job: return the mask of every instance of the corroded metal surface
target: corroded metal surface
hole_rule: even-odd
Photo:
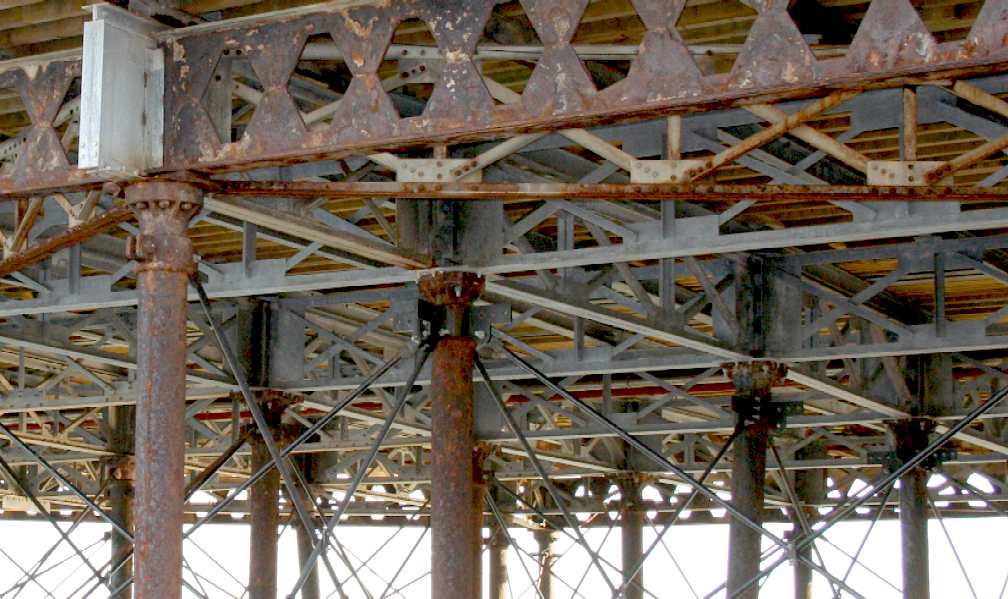
[[[794,98],[815,97],[837,89],[857,90],[980,76],[1004,71],[1008,52],[1004,40],[1008,31],[1008,5],[1005,0],[987,0],[965,40],[939,43],[927,29],[909,0],[872,1],[847,52],[816,58],[781,0],[751,0],[757,16],[729,73],[704,74],[675,28],[685,0],[634,0],[633,6],[647,29],[625,79],[599,90],[571,42],[588,2],[525,0],[522,5],[544,48],[522,93],[510,102],[495,102],[473,56],[494,4],[493,0],[406,0],[369,6],[331,7],[240,22],[176,30],[165,34],[164,170],[225,170],[257,164],[295,162],[368,150],[430,143],[494,138],[523,131],[545,131]],[[71,164],[52,125],[72,81],[81,74],[80,58],[60,56],[0,69],[0,89],[15,89],[27,108],[31,124],[16,162],[0,173],[0,192],[19,193],[77,186],[94,179]],[[417,17],[431,30],[445,64],[421,115],[401,117],[377,75],[398,24]],[[307,127],[287,86],[309,38],[328,33],[343,55],[352,79],[325,127]],[[217,66],[224,57],[246,59],[263,90],[250,122],[238,141],[222,140],[210,116],[208,89]]]
[[[478,595],[480,527],[475,525],[472,506],[478,505],[476,480],[479,476],[476,461],[473,414],[473,383],[472,376],[475,353],[475,341],[469,337],[447,337],[440,340],[432,357],[432,411],[431,468],[434,484],[431,497],[432,577],[432,596],[447,599],[467,599]]]
[[[277,533],[280,523],[279,503],[280,481],[279,473],[274,467],[250,489],[249,496],[250,543],[249,560],[249,599],[274,599],[277,595],[277,577],[278,543]],[[268,448],[260,436],[254,435],[251,442],[251,468],[254,472],[272,460]]]
[[[732,504],[743,514],[754,522],[763,523],[767,452],[770,426],[764,419],[747,425],[736,439],[733,448],[733,461],[731,475],[731,488]],[[729,555],[727,581],[727,590],[730,596],[737,591],[736,597],[747,599],[757,599],[760,586],[750,583],[760,570],[762,533],[732,519],[729,526]]]
[[[120,224],[133,219],[133,213],[127,208],[114,208],[99,216],[34,245],[21,252],[14,254],[0,262],[0,276],[4,276],[24,269],[31,265],[41,261],[59,251],[73,246],[99,234],[114,228]]]
[[[192,246],[186,232],[189,221],[201,206],[201,194],[190,185],[165,182],[139,183],[127,189],[127,201],[139,220],[140,235],[128,245],[130,257],[137,261],[139,304],[137,327],[137,380],[138,396],[136,414],[135,583],[135,599],[177,597],[181,587],[184,462],[187,290],[188,276],[193,271]]]
[[[48,62],[43,61],[5,70],[0,69],[0,90],[14,91],[21,101],[31,123],[18,134],[23,137],[15,160],[7,163],[0,169],[0,192],[16,190],[55,188],[82,184],[94,179],[87,174],[77,169],[70,159],[54,126],[54,122],[65,102],[74,80],[80,77],[82,65],[80,58],[61,57]]]
[[[533,200],[566,199],[601,200],[617,197],[642,201],[679,200],[694,202],[721,202],[751,200],[759,202],[802,201],[896,201],[934,202],[957,201],[965,202],[1002,201],[1006,196],[1005,190],[1000,188],[956,187],[943,185],[923,187],[852,185],[750,185],[740,184],[610,183],[588,184],[566,183],[474,183],[462,181],[449,183],[276,181],[220,181],[211,186],[216,193],[223,195],[258,197],[281,196],[303,198],[355,198],[363,196],[384,198],[474,200]]]
[[[729,73],[703,75],[674,27],[686,3],[682,0],[635,0],[632,4],[648,29],[626,79],[598,91],[570,42],[588,4],[583,0],[525,0],[521,3],[545,49],[518,101],[495,105],[472,57],[493,5],[492,0],[405,0],[378,6],[319,8],[319,12],[208,31],[206,27],[173,33],[165,42],[167,53],[165,155],[167,168],[226,168],[241,164],[294,161],[310,156],[337,155],[368,148],[491,137],[506,131],[549,130],[684,111],[725,107],[735,103],[820,95],[825,88],[860,88],[895,84],[897,79],[925,80],[988,71],[1007,56],[1003,40],[1008,28],[1004,0],[989,0],[965,41],[940,44],[929,33],[908,0],[873,1],[846,55],[817,59],[787,12],[788,2],[781,0],[754,0],[749,3],[758,13],[741,53]],[[397,24],[416,17],[426,22],[447,62],[423,114],[403,118],[397,114],[377,74]],[[306,128],[285,85],[309,36],[329,33],[341,50],[353,76],[329,126]],[[246,57],[265,90],[244,135],[234,143],[221,143],[203,103],[212,72],[224,53]]]

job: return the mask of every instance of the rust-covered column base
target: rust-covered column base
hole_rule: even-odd
[[[475,446],[473,407],[473,373],[476,343],[468,334],[467,319],[468,308],[482,290],[483,279],[468,273],[439,273],[421,280],[420,288],[425,300],[445,308],[446,317],[443,332],[432,355],[431,412],[431,468],[432,478],[431,515],[432,559],[432,596],[441,599],[471,599],[481,597],[480,561],[482,506],[482,451]]]
[[[128,256],[136,261],[138,299],[135,452],[136,462],[134,516],[135,532],[135,570],[134,595],[136,599],[177,599],[181,594],[183,490],[184,486],[184,432],[186,357],[187,290],[188,278],[194,269],[192,244],[187,236],[188,223],[202,206],[202,195],[198,189],[188,184],[156,181],[131,184],[126,191],[127,202],[138,218],[140,234],[128,243]]]

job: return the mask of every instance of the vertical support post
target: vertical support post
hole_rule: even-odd
[[[296,531],[299,565],[302,570],[312,552],[315,539],[311,531],[305,528],[299,519],[295,518],[294,526]],[[317,564],[312,569],[301,590],[301,599],[321,599]],[[305,480],[310,483],[314,481],[314,455],[306,454],[301,457],[301,464]]]
[[[920,467],[914,468],[900,478],[899,499],[902,558],[903,594],[904,599],[926,599],[930,598],[929,587],[928,535],[927,526],[928,495],[927,484],[929,476],[928,467],[934,463],[926,463]],[[911,458],[928,444],[928,436],[934,427],[934,421],[924,418],[912,418],[891,423],[897,460],[905,461]]]
[[[506,599],[508,595],[508,572],[507,557],[509,545],[506,533],[500,524],[494,524],[489,541],[489,599]]]
[[[552,599],[553,595],[555,576],[552,569],[555,557],[553,546],[557,536],[556,532],[551,529],[546,528],[535,530],[534,537],[538,545],[538,551],[540,563],[540,568],[538,580],[538,586],[542,599]]]
[[[900,479],[899,497],[903,582],[903,598],[908,599],[926,599],[930,598],[929,587],[928,540],[927,527],[927,471],[921,468],[914,468]]]
[[[826,491],[826,474],[824,469],[807,469],[794,472],[794,485],[795,493],[802,505],[807,521],[811,524],[818,516],[818,512],[814,505],[825,499]],[[812,599],[814,595],[813,590],[813,571],[808,563],[796,558],[793,568],[794,576],[795,599]],[[796,453],[796,458],[805,459],[826,458],[825,447],[821,441],[812,441],[805,446]],[[805,546],[797,552],[799,557],[812,558],[811,546]],[[796,524],[791,532],[796,535],[801,532],[801,528]]]
[[[621,535],[622,555],[623,586],[625,599],[644,599],[644,567],[637,568],[643,556],[644,543],[643,534],[645,519],[645,512],[642,508],[640,495],[641,486],[638,480],[628,478],[622,485]]]
[[[273,468],[250,488],[249,495],[250,530],[250,545],[249,562],[250,566],[249,591],[249,599],[276,599],[277,592],[278,545],[280,477],[278,470]],[[271,457],[265,442],[260,436],[255,435],[250,439],[251,451],[251,468],[253,473],[270,461]]]
[[[109,409],[111,420],[109,449],[116,454],[116,463],[110,467],[110,478],[108,492],[111,516],[128,530],[133,531],[133,506],[134,492],[133,487],[134,465],[132,460],[133,444],[134,406],[116,406]],[[109,583],[113,589],[122,587],[122,590],[110,599],[130,599],[132,595],[132,585],[127,583],[133,576],[133,562],[130,558],[117,570],[111,574]],[[111,533],[111,559],[114,564],[133,550],[131,541],[112,529]]]
[[[766,476],[766,459],[770,431],[778,416],[770,403],[772,387],[782,375],[781,367],[774,362],[759,361],[735,365],[730,369],[736,392],[732,399],[732,406],[743,428],[733,445],[733,461],[731,473],[731,493],[733,505],[753,522],[762,523],[764,507],[764,488]],[[757,599],[759,592],[759,584],[749,584],[759,574],[762,534],[733,518],[729,525],[729,552],[727,586],[728,595],[742,599]]]
[[[279,506],[281,479],[279,470],[273,468],[249,489],[250,542],[249,547],[249,599],[275,599],[277,595]],[[239,302],[234,333],[237,364],[250,384],[260,386],[266,383],[270,361],[267,349],[271,346],[273,329],[270,325],[271,314],[266,303],[252,299]],[[285,442],[281,424],[284,406],[282,398],[270,396],[268,392],[259,392],[256,397],[274,441],[281,447]],[[251,469],[256,471],[271,461],[267,442],[254,426],[249,441],[251,452]],[[255,229],[246,227],[243,234],[243,256],[255,255]]]
[[[444,308],[444,322],[439,327],[440,336],[432,356],[431,409],[431,479],[437,481],[431,499],[432,571],[432,596],[445,599],[470,599],[481,597],[480,561],[481,527],[475,512],[482,514],[482,454],[475,446],[473,407],[473,371],[476,345],[468,330],[468,308],[482,291],[484,279],[471,273],[441,272],[420,279],[420,293],[426,301]]]
[[[735,440],[733,448],[734,458],[731,474],[731,492],[733,505],[743,514],[757,523],[761,523],[764,504],[764,488],[766,472],[766,453],[768,445],[769,427],[766,422],[758,421],[745,426],[743,433]],[[729,596],[749,583],[760,571],[761,534],[733,519],[729,525],[729,555],[727,588]],[[739,599],[756,599],[758,595],[758,584],[751,584],[735,596]]]
[[[250,489],[250,570],[249,599],[274,599],[277,595],[277,532],[279,524],[279,500],[280,480],[277,469],[272,469]],[[252,461],[251,469],[253,473],[271,460],[265,441],[257,437],[251,441]]]
[[[135,599],[167,599],[180,597],[182,582],[182,530],[184,474],[184,458],[187,295],[188,278],[194,269],[192,244],[186,233],[189,222],[202,205],[202,193],[191,185],[174,182],[150,181],[133,184],[126,189],[127,202],[138,218],[140,234],[128,242],[127,255],[137,261],[138,318],[137,329],[136,482],[134,519],[135,527]]]

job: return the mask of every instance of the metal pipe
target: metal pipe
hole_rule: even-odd
[[[506,599],[508,595],[508,570],[507,559],[509,543],[500,523],[493,525],[489,543],[489,599]]]
[[[277,599],[277,586],[278,530],[280,519],[279,509],[280,479],[279,471],[274,468],[268,471],[263,478],[251,487],[249,495],[250,545],[249,558],[249,599]],[[270,451],[259,435],[255,435],[251,441],[251,467],[254,472],[270,460]]]
[[[764,501],[764,488],[766,472],[766,456],[769,434],[769,425],[761,420],[747,425],[735,442],[731,478],[732,504],[751,522],[761,523]],[[759,586],[747,584],[760,571],[761,533],[733,518],[729,525],[729,550],[727,588],[729,596],[738,591],[738,599],[757,599]]]
[[[553,564],[555,560],[555,556],[553,546],[557,536],[556,532],[550,529],[539,529],[534,532],[534,536],[538,546],[539,562],[539,568],[538,586],[540,594],[543,599],[550,599],[554,596],[555,578],[553,571]]]
[[[303,569],[312,552],[314,544],[314,537],[311,531],[305,529],[303,525],[299,522],[294,523],[296,533],[299,564]],[[310,568],[309,574],[301,590],[301,599],[320,599],[320,594],[319,579],[317,567]]]
[[[314,547],[315,537],[313,531],[305,528],[301,522],[296,520],[292,523],[295,528],[299,565],[303,569]],[[309,572],[301,591],[301,599],[321,599],[318,571],[317,567],[309,568]],[[308,490],[308,485],[314,478],[314,457],[311,453],[300,456],[297,461],[300,468],[296,472],[300,473],[303,485]]]
[[[133,464],[131,456],[133,452],[133,424],[135,411],[133,406],[117,406],[109,409],[113,422],[109,442],[110,449],[118,454],[120,462],[110,469],[108,496],[111,516],[128,530],[133,531]],[[110,573],[110,589],[123,588],[113,595],[109,599],[130,599],[132,592],[133,562],[128,556],[132,554],[133,545],[131,540],[112,531],[110,535],[111,545],[111,558],[114,562],[125,558],[123,566]]]
[[[909,471],[900,479],[899,498],[900,511],[899,515],[901,536],[903,584],[903,598],[908,599],[926,599],[930,597],[929,582],[927,515],[927,489],[928,471],[919,467]]]
[[[794,508],[801,509],[806,522],[812,522],[818,515],[814,507],[826,498],[826,483],[825,470],[819,469],[800,470],[794,473],[794,492],[801,505]],[[793,572],[794,578],[794,593],[795,599],[813,599],[813,571],[801,557],[811,561],[812,557],[811,546],[806,546],[796,551],[798,557],[795,561]],[[804,447],[796,454],[796,458],[812,459],[825,457],[826,453],[822,443],[814,441]],[[803,533],[801,524],[796,524],[792,531],[796,536]],[[788,476],[783,471],[780,476]]]
[[[127,246],[128,257],[136,261],[138,299],[137,344],[136,467],[134,517],[135,529],[135,599],[167,599],[180,597],[182,584],[182,519],[183,515],[185,402],[187,297],[188,277],[194,268],[192,244],[186,234],[188,223],[202,205],[202,193],[188,184],[170,182],[140,182],[126,189],[127,203],[137,216],[140,232]]]
[[[623,496],[623,507],[621,515],[621,534],[623,585],[625,599],[644,599],[644,567],[638,567],[642,560],[644,553],[644,546],[643,533],[645,522],[645,511],[641,509],[640,498],[640,484],[634,480],[624,481],[622,492]]]
[[[445,599],[467,599],[480,596],[479,557],[480,530],[475,526],[470,506],[482,498],[475,498],[474,470],[473,369],[475,354],[475,341],[469,336],[448,336],[439,341],[432,357],[432,381],[430,391],[432,410],[431,467],[432,477],[437,483],[431,498],[432,564],[432,596]]]

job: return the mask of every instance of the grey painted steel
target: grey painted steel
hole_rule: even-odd
[[[826,471],[821,469],[795,471],[793,475],[794,479],[793,489],[802,506],[797,509],[802,509],[807,522],[813,522],[819,515],[813,506],[818,504],[826,497]],[[799,559],[794,563],[793,568],[795,599],[814,599],[813,573],[806,563]],[[826,457],[824,448],[821,443],[813,442],[800,450],[795,457],[819,458]],[[803,547],[800,552],[805,559],[811,560],[812,554],[810,547]],[[796,525],[792,532],[796,534],[801,531],[801,527]]]
[[[731,481],[732,504],[744,515],[755,523],[761,523],[764,504],[764,495],[769,427],[764,421],[747,425],[734,442]],[[759,592],[759,586],[747,584],[760,571],[761,537],[759,532],[737,520],[729,522],[729,546],[727,588],[728,594],[743,599],[757,599]]]
[[[133,531],[133,508],[134,494],[131,464],[127,463],[110,477],[108,488],[110,515],[118,521],[128,530]],[[110,589],[122,588],[121,592],[112,595],[111,599],[129,599],[132,595],[132,588],[130,582],[133,576],[133,567],[132,560],[128,558],[133,548],[132,542],[124,536],[117,534],[113,531],[110,536],[111,544],[111,558],[113,563],[125,558],[122,566],[110,574]],[[110,449],[125,457],[133,452],[132,444],[135,408],[130,406],[119,406],[108,409],[114,413],[110,438]]]
[[[623,575],[622,585],[625,599],[644,599],[644,541],[643,537],[646,513],[642,508],[640,498],[640,486],[637,481],[627,481],[622,490],[624,506],[620,515],[622,569]]]
[[[554,545],[558,534],[550,529],[536,529],[533,534],[538,548],[539,570],[537,583],[540,596],[544,599],[553,599],[558,596],[554,593],[556,585],[555,581],[556,577],[553,571],[553,565],[556,560]]]
[[[902,587],[904,599],[926,599],[930,598],[929,583],[928,535],[928,506],[927,483],[929,476],[927,470],[918,467],[911,470],[900,478],[899,498],[902,563]]]
[[[500,524],[494,523],[490,528],[491,534],[488,545],[489,561],[489,592],[488,599],[507,599],[509,595],[508,584],[508,550],[509,546],[508,539]]]

